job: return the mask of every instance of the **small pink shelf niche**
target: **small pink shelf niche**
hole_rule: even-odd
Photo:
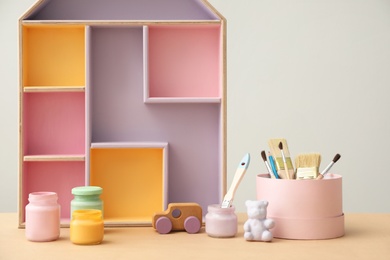
[[[156,25],[144,27],[145,61],[145,102],[190,102],[219,103],[221,99],[222,87],[221,75],[222,73],[222,55],[221,48],[222,38],[221,25],[208,24],[210,25]]]
[[[97,5],[96,0],[38,0],[19,20],[20,79],[19,94],[20,100],[19,227],[24,227],[25,209],[29,192],[46,191],[57,191],[62,211],[61,226],[69,226],[69,204],[73,197],[70,190],[75,186],[96,185],[103,187],[105,226],[128,226],[151,225],[153,213],[163,211],[168,204],[174,202],[197,202],[207,213],[207,206],[221,202],[226,190],[226,22],[222,15],[205,0],[99,0]]]
[[[24,119],[23,130],[24,156],[55,156],[78,155],[85,156],[85,105],[83,92],[68,92],[64,93],[52,92],[45,93],[24,93],[23,115]]]
[[[23,171],[21,180],[23,183],[22,197],[21,198],[23,208],[28,204],[28,194],[32,192],[41,191],[50,191],[58,193],[58,202],[61,206],[61,222],[62,226],[68,226],[70,218],[70,203],[74,196],[69,192],[73,187],[82,186],[85,184],[85,163],[80,161],[32,161],[32,162],[23,162]],[[20,222],[24,223],[25,218],[24,214]]]

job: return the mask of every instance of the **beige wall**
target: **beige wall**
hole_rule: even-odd
[[[260,150],[268,150],[267,139],[275,137],[286,137],[292,155],[308,152],[321,152],[323,160],[323,169],[337,152],[343,156],[331,171],[343,175],[344,212],[390,212],[390,204],[387,200],[390,196],[390,169],[389,163],[390,131],[390,1],[323,0],[311,1],[209,0],[228,20],[228,185],[241,158],[247,151],[252,155],[251,165],[237,192],[235,204],[239,211],[245,211],[244,200],[255,199],[255,174],[266,171],[260,156]],[[0,0],[0,23],[2,35],[0,46],[0,70],[2,92],[0,99],[1,136],[0,163],[0,212],[16,211],[17,207],[18,85],[18,70],[17,19],[36,1],[32,0]]]

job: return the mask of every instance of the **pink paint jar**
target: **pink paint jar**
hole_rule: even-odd
[[[237,216],[235,213],[235,208],[236,207],[232,206],[228,208],[223,208],[218,204],[208,205],[208,212],[205,217],[205,230],[207,234],[211,237],[219,238],[223,238],[234,237],[237,233]]]
[[[54,192],[34,192],[29,194],[29,204],[25,208],[26,219],[25,224],[25,235],[28,240],[38,242],[43,242],[52,241],[58,239],[60,232],[60,206],[57,202],[58,198],[57,194]]]

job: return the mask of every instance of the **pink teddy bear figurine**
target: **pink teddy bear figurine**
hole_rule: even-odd
[[[247,200],[245,203],[247,210],[248,220],[244,224],[244,238],[249,241],[263,241],[270,242],[273,238],[273,233],[268,229],[274,228],[275,224],[274,220],[266,218],[267,212],[268,201],[255,201]]]

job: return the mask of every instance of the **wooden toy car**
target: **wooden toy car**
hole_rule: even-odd
[[[202,221],[202,209],[199,204],[195,203],[170,203],[167,208],[164,212],[156,213],[153,217],[152,224],[159,234],[167,234],[172,231],[182,231],[184,230],[191,234],[197,233],[200,230]]]

